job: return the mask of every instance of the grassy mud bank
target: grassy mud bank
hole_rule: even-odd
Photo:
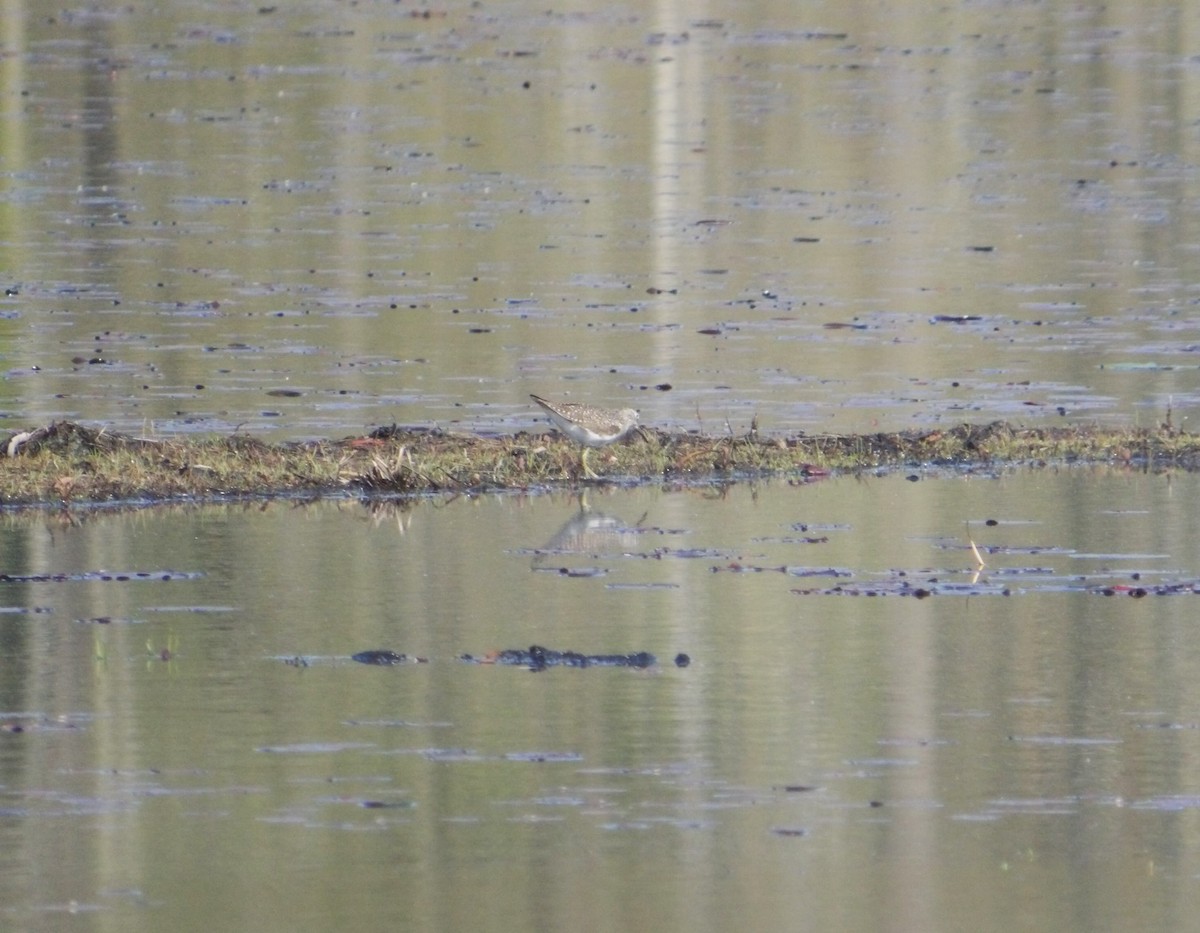
[[[270,444],[246,436],[146,438],[116,433],[71,422],[56,422],[37,429],[19,432],[0,441],[0,507],[138,500],[166,500],[294,494],[375,493],[402,494],[516,488],[580,481],[579,447],[556,434],[520,433],[495,438],[391,426],[364,436],[334,441]],[[651,430],[595,452],[591,464],[602,480],[698,479],[725,476],[808,475],[882,468],[1062,463],[1105,463],[1151,469],[1200,469],[1200,437],[1163,426],[1153,429],[1081,427],[1028,428],[998,423],[878,434],[781,437],[750,435],[707,436]]]

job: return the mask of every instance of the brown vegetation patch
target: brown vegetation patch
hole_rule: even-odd
[[[45,503],[334,493],[401,494],[510,488],[579,481],[579,447],[554,433],[486,437],[390,426],[366,436],[334,441],[270,444],[242,435],[219,438],[143,438],[58,421],[38,429],[11,435],[0,448],[0,504],[12,506]],[[647,430],[621,443],[593,452],[592,467],[611,477],[644,479],[843,472],[877,468],[1087,462],[1195,469],[1200,465],[1200,438],[1173,429],[1023,428],[997,423],[868,435],[715,436]]]

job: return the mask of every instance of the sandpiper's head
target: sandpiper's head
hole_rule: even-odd
[[[614,428],[618,431],[610,440],[619,440],[640,429],[639,424],[639,413],[636,409],[626,408],[610,412],[615,420]]]

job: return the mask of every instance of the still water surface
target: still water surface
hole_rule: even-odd
[[[20,929],[441,929],[1194,929],[1200,797],[1200,701],[1191,589],[1199,575],[1192,476],[1044,473],[592,493],[586,512],[571,496],[512,496],[370,508],[348,501],[5,518],[0,535],[0,924]],[[685,429],[848,432],[984,420],[1190,424],[1199,415],[1200,141],[1194,116],[1200,7],[1161,0],[1132,4],[690,2],[358,4],[100,3],[74,9],[7,3],[0,46],[0,428],[70,418],[146,433],[249,431],[272,439],[351,434],[391,420],[484,432],[532,427],[529,391],[642,409],[644,423]],[[458,660],[533,644],[592,653],[654,652],[657,668],[530,671]],[[349,657],[385,648],[427,661],[375,669]],[[989,565],[973,574],[972,537]]]
[[[393,508],[348,501],[233,505],[102,514],[7,516],[0,534],[6,582],[0,583],[0,925],[28,929],[580,929],[1042,929],[1188,929],[1200,865],[1200,651],[1194,639],[1200,550],[1186,506],[1200,495],[1197,477],[1044,470],[1003,475],[841,478],[817,484],[591,491],[586,510],[567,494],[421,501]],[[654,652],[655,668],[526,669],[464,662],[461,657],[535,644],[590,653]],[[425,659],[388,668],[354,663],[352,653],[384,648]],[[968,540],[975,540],[989,565],[976,575]],[[930,589],[929,598],[895,595],[906,587]]]
[[[764,431],[863,431],[995,418],[1156,424],[1171,409],[1177,424],[1199,416],[1200,139],[1191,102],[1200,99],[1199,6],[1166,0],[1119,4],[973,2],[953,5],[729,0],[542,4],[523,0],[256,4],[102,1],[48,14],[42,4],[7,3],[0,43],[0,425],[16,429],[62,417],[151,433],[248,431],[273,438],[341,436],[393,421],[495,432],[534,424],[528,392],[641,408],[647,424],[744,431],[756,414]]]

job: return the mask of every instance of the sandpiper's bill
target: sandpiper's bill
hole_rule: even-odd
[[[633,430],[638,429],[639,413],[633,409],[606,409],[578,403],[566,402],[551,402],[531,393],[532,399],[545,410],[556,427],[570,438],[583,445],[581,464],[585,477],[598,478],[587,464],[587,454],[590,448],[606,446],[617,441]]]

